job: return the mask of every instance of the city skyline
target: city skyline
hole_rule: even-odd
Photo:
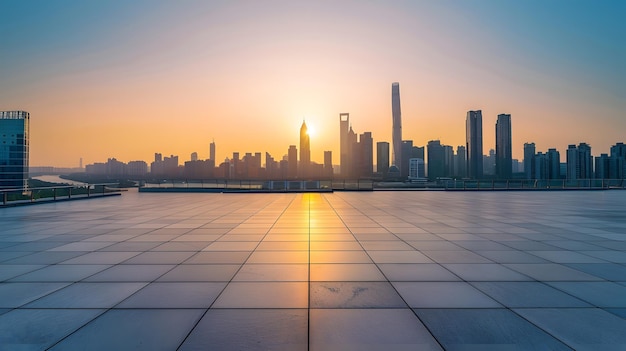
[[[432,139],[453,146],[465,145],[464,113],[478,109],[483,111],[484,154],[495,147],[494,125],[498,114],[511,114],[515,120],[512,136],[512,158],[523,160],[523,144],[533,142],[538,150],[558,149],[564,157],[568,145],[584,142],[592,146],[594,154],[608,153],[612,144],[622,141],[626,123],[626,72],[620,62],[626,61],[626,49],[620,43],[626,32],[620,17],[626,4],[554,1],[511,3],[493,1],[401,3],[396,4],[348,2],[338,4],[222,2],[185,3],[149,2],[68,3],[63,4],[9,2],[0,3],[0,10],[10,16],[0,25],[0,46],[3,64],[0,68],[0,110],[24,110],[32,114],[30,166],[76,167],[81,159],[87,164],[113,157],[126,161],[151,159],[155,151],[182,156],[197,152],[200,159],[208,158],[210,141],[217,143],[216,161],[220,161],[236,150],[264,150],[278,158],[285,154],[285,145],[298,144],[297,130],[303,118],[316,134],[311,136],[311,160],[322,164],[324,150],[334,152],[333,164],[339,164],[340,147],[336,131],[336,114],[349,111],[358,131],[372,131],[373,142],[392,142],[391,109],[388,88],[391,81],[402,84],[403,139],[424,147]]]

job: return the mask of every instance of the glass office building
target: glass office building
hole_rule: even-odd
[[[29,161],[29,113],[24,111],[0,111],[0,189],[23,188],[27,187]]]

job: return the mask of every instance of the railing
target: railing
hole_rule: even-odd
[[[344,190],[373,190],[373,182],[370,180],[269,180],[179,180],[141,181],[140,190],[146,192],[163,190],[164,191],[207,191],[224,192],[247,191],[270,192],[295,191],[321,191]]]
[[[86,198],[117,194],[121,193],[121,189],[111,188],[110,185],[117,185],[117,183],[101,183],[99,184],[73,185],[65,185],[46,187],[41,187],[22,189],[0,189],[0,205],[5,206],[9,205],[49,201],[53,201]]]
[[[626,179],[579,179],[575,180],[563,179],[553,180],[446,180],[442,185],[447,190],[590,190],[613,189],[626,189]]]

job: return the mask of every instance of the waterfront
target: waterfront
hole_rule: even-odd
[[[153,194],[130,191],[119,197],[0,209],[0,345],[38,349],[144,349],[148,350],[237,349],[319,350],[500,349],[507,347],[547,349],[623,349],[626,345],[626,198],[624,191],[511,192],[344,192],[305,194]]]

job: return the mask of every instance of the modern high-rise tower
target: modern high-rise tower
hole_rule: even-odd
[[[24,111],[0,111],[0,189],[17,188],[26,189],[28,184],[29,166],[29,113]]]
[[[511,179],[512,175],[512,149],[511,126],[511,114],[500,114],[497,116],[496,129],[496,176],[500,179]]]
[[[209,160],[213,161],[213,162],[217,161],[215,159],[216,147],[215,143],[216,142],[212,141],[209,146]]]
[[[467,163],[467,167],[468,177],[474,179],[481,179],[483,176],[483,149],[482,126],[482,113],[481,109],[476,111],[468,111],[466,121],[466,141]]]
[[[300,131],[300,154],[299,173],[301,178],[305,178],[309,176],[310,156],[310,139],[305,121],[303,121]]]
[[[392,85],[392,122],[393,120],[392,129],[392,164],[400,168],[402,163],[402,136],[401,117],[400,96],[399,83],[395,81]],[[405,170],[400,169],[402,174]]]
[[[349,113],[340,113],[339,117],[340,121],[340,173],[343,178],[347,177],[349,173],[350,163],[350,142],[348,136],[350,127],[349,120]]]

